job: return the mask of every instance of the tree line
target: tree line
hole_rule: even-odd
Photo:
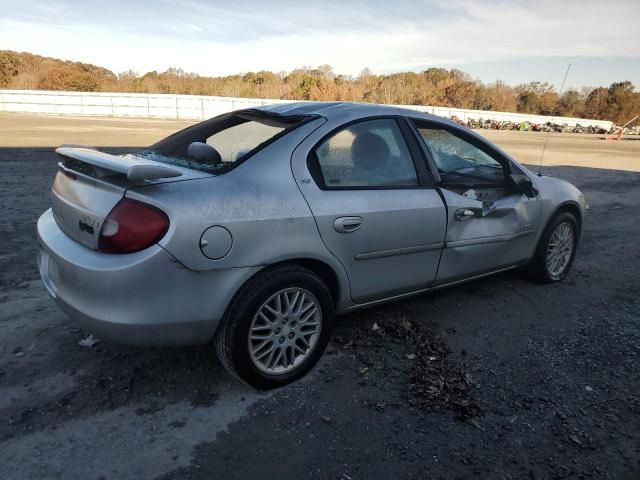
[[[609,120],[621,124],[640,113],[640,95],[630,81],[615,82],[608,87],[586,87],[579,90],[571,89],[559,95],[551,84],[544,82],[532,82],[515,86],[508,85],[503,82],[484,83],[457,69],[430,68],[422,72],[403,72],[377,76],[367,68],[356,76],[337,75],[329,65],[312,68],[308,67],[280,73],[265,71],[219,77],[207,77],[173,68],[161,73],[154,71],[140,75],[132,70],[116,74],[105,68],[90,64],[61,60],[22,52],[0,51],[0,88],[143,93],[160,93],[325,101],[349,101],[391,104],[446,106],[458,108],[552,115]]]

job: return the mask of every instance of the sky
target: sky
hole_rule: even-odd
[[[380,74],[401,71],[421,71],[430,67],[458,68],[487,83],[500,80],[513,84],[535,81],[549,82],[559,87],[568,64],[572,65],[566,87],[607,86],[614,81],[631,80],[640,90],[640,0],[475,0],[368,0],[327,0],[321,1],[277,0],[115,0],[108,2],[85,0],[0,0],[0,49],[8,49],[97,64],[118,73],[131,69],[139,73],[173,67],[200,74],[217,76],[263,70],[286,71],[305,66],[331,65],[336,73],[356,75],[365,67]]]

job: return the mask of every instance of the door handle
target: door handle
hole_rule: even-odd
[[[455,221],[464,221],[468,220],[472,218],[478,218],[482,215],[478,210],[470,208],[461,208],[456,211],[454,217]]]
[[[353,216],[349,217],[340,217],[335,219],[334,224],[334,228],[337,232],[342,233],[349,233],[353,232],[357,230],[361,227],[363,220],[361,217],[356,217]]]

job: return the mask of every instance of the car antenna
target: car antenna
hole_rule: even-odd
[[[548,129],[545,139],[539,164],[539,168],[537,174],[539,176],[541,176],[541,171],[542,163],[544,156],[549,136],[551,129]],[[569,73],[572,64],[569,64],[563,79],[560,90],[558,94],[558,101],[559,101],[563,91],[565,83]],[[552,115],[551,122],[552,122],[554,117]]]

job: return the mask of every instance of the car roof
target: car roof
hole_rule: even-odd
[[[251,110],[263,111],[275,115],[285,116],[308,115],[319,115],[330,120],[338,120],[346,117],[355,118],[361,118],[371,116],[393,115],[410,116],[416,118],[421,118],[451,125],[457,125],[445,118],[407,108],[402,108],[397,106],[366,103],[340,102],[288,102],[252,108]]]
[[[488,145],[505,157],[515,161],[510,155],[476,132],[449,119],[413,109],[390,105],[366,103],[340,102],[310,102],[293,102],[281,103],[252,108],[250,110],[264,112],[268,114],[285,117],[318,115],[327,119],[329,126],[334,127],[349,122],[370,117],[390,115],[395,115],[427,120],[435,124],[447,126],[452,130],[477,139],[480,143]]]

